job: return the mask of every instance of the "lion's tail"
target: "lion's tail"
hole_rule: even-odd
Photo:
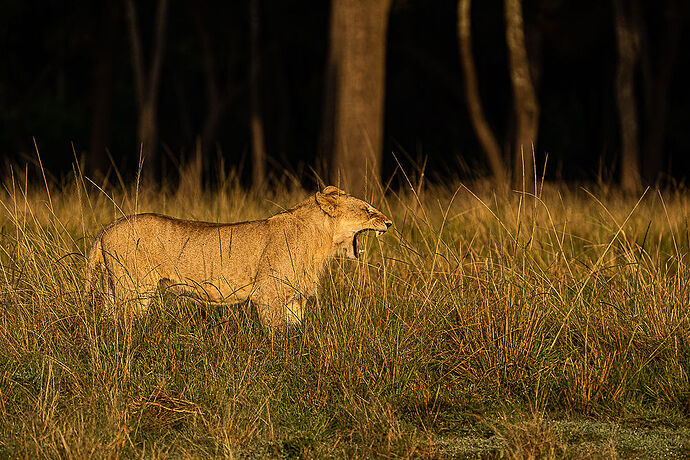
[[[85,271],[86,287],[85,285],[84,295],[89,298],[93,292],[93,288],[101,266],[104,264],[104,259],[103,255],[101,238],[99,237],[92,247],[89,253]]]

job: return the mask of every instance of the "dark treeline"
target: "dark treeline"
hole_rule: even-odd
[[[314,172],[349,185],[355,191],[366,188],[361,179],[381,174],[385,180],[395,172],[398,162],[407,170],[424,167],[432,179],[489,177],[517,183],[522,175],[521,152],[530,156],[533,143],[539,174],[547,156],[547,179],[601,180],[619,183],[627,191],[646,185],[686,180],[690,167],[690,125],[689,6],[683,0],[524,0],[331,0],[154,1],[74,2],[52,1],[1,2],[2,66],[0,72],[0,152],[9,164],[35,161],[34,137],[46,169],[59,176],[72,170],[75,154],[89,175],[96,178],[112,172],[112,164],[130,178],[136,173],[140,149],[145,154],[144,179],[176,184],[181,170],[207,184],[216,179],[218,164],[241,171],[244,183],[259,185],[288,171],[308,184]]]

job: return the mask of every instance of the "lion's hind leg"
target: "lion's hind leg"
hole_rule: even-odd
[[[128,272],[122,271],[114,271],[111,276],[110,281],[110,288],[113,313],[115,317],[122,315],[129,316],[143,316],[148,312],[151,302],[155,299],[158,289],[160,277],[153,273],[151,273],[144,277],[131,276]]]

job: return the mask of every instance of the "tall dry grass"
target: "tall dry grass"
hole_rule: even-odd
[[[212,307],[161,294],[146,318],[122,323],[82,296],[84,255],[101,226],[125,213],[151,211],[199,220],[232,221],[266,217],[304,198],[308,192],[287,186],[268,194],[243,191],[231,177],[212,192],[188,187],[183,193],[92,184],[76,171],[73,182],[36,184],[26,177],[6,177],[0,201],[0,456],[53,457],[164,456],[442,456],[458,450],[446,440],[468,433],[499,443],[491,447],[519,457],[526,447],[552,456],[566,448],[541,421],[526,424],[543,445],[531,446],[521,428],[484,429],[481,420],[517,411],[573,417],[663,417],[685,421],[690,413],[690,298],[688,265],[688,195],[682,191],[628,198],[605,190],[586,191],[554,185],[541,186],[536,197],[514,192],[494,193],[481,186],[408,188],[376,195],[371,203],[392,217],[396,226],[384,238],[368,240],[366,256],[358,262],[336,260],[330,265],[303,324],[274,340],[263,334],[247,305]]]

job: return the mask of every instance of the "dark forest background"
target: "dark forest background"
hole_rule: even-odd
[[[0,2],[0,151],[6,166],[36,162],[35,139],[45,169],[58,178],[70,172],[76,156],[87,174],[100,179],[113,172],[113,164],[130,180],[136,173],[140,149],[145,151],[144,176],[175,186],[182,171],[192,170],[208,186],[218,177],[218,166],[239,171],[245,185],[269,183],[287,171],[310,187],[315,173],[332,178],[349,163],[338,162],[334,138],[354,139],[363,130],[365,139],[344,153],[354,165],[380,161],[372,171],[387,180],[400,164],[409,171],[424,167],[433,181],[509,176],[516,169],[514,150],[533,142],[538,172],[548,154],[547,180],[619,182],[628,191],[649,184],[684,182],[690,171],[690,65],[687,1],[597,0],[459,0],[299,0],[81,2],[45,1]],[[498,163],[491,164],[490,145],[477,136],[482,116],[499,153]],[[469,15],[470,61],[461,51],[462,7]],[[338,98],[366,127],[338,126],[346,116],[336,110]],[[473,64],[480,112],[472,111],[467,63]],[[368,112],[381,94],[381,134],[377,140],[377,116]],[[150,147],[142,137],[142,121],[155,124]],[[342,92],[348,87],[365,88],[362,103]],[[520,96],[520,80],[532,87],[535,104]],[[383,40],[384,54],[367,44]],[[526,79],[519,80],[521,65],[529,70]],[[527,61],[519,62],[519,50],[526,51]],[[382,60],[382,72],[375,71],[375,61]],[[381,90],[371,86],[381,78]]]

